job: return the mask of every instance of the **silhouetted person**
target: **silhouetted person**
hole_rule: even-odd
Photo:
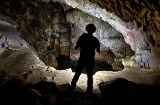
[[[89,33],[85,33],[80,36],[76,44],[78,44],[75,47],[76,51],[79,47],[80,51],[80,56],[78,60],[78,63],[76,67],[76,71],[74,76],[71,82],[71,87],[74,91],[75,90],[76,84],[77,80],[78,82],[79,77],[81,74],[83,69],[86,68],[87,70],[87,75],[88,79],[87,84],[88,85],[87,88],[87,92],[90,93],[92,92],[93,84],[93,80],[92,75],[93,77],[93,71],[95,63],[94,59],[95,55],[95,50],[100,53],[100,45],[98,39],[96,37],[92,36],[95,31],[96,31],[96,27],[92,24],[88,24],[86,27],[86,31]]]

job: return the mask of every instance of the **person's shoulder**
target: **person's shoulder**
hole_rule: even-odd
[[[81,38],[85,38],[87,35],[87,33],[83,33],[80,37]]]
[[[98,38],[94,36],[93,35],[94,40],[98,40]]]
[[[98,44],[99,44],[99,39],[97,37],[93,36],[94,40],[95,43]]]
[[[86,36],[87,34],[88,33],[84,33],[80,36]]]
[[[78,40],[82,40],[85,39],[85,35],[86,36],[84,32],[81,36],[79,36]]]

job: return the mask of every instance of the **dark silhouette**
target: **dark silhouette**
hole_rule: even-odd
[[[93,36],[92,36],[95,31],[96,31],[96,27],[92,24],[88,24],[86,27],[86,31],[89,33],[85,33],[80,36],[76,44],[78,44],[75,47],[76,51],[79,47],[80,51],[80,55],[77,66],[76,67],[76,71],[74,76],[71,82],[71,87],[74,91],[75,90],[76,84],[77,80],[78,82],[79,77],[81,74],[83,69],[86,68],[87,72],[88,81],[87,82],[87,92],[90,93],[92,92],[93,84],[93,80],[92,75],[93,77],[93,71],[95,63],[94,58],[95,54],[95,50],[100,53],[100,44],[97,38]]]

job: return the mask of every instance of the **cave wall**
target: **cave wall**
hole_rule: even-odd
[[[130,56],[134,55],[134,52],[133,52],[128,44],[126,44],[122,35],[122,34],[117,31],[111,26],[106,22],[102,20],[85,13],[77,9],[71,9],[73,10],[66,13],[67,21],[68,21],[74,25],[72,25],[73,29],[72,31],[71,46],[71,56],[70,58],[74,60],[76,59],[77,60],[79,56],[79,51],[75,51],[74,47],[75,49],[76,42],[80,35],[81,35],[86,32],[85,28],[87,24],[91,23],[95,24],[96,28],[97,28],[95,34],[94,32],[94,36],[98,38],[100,42],[101,45],[100,46],[101,51],[100,54],[96,53],[95,60],[105,61],[106,62],[110,65],[112,65],[112,68],[115,70],[122,70],[123,68],[122,64],[120,59],[127,57],[125,56]]]
[[[27,41],[31,43],[38,52],[39,56],[45,62],[49,62],[49,58],[52,58],[52,60],[55,60],[55,56],[57,56],[57,52],[59,54],[68,55],[70,54],[69,50],[70,41],[69,43],[71,29],[69,29],[70,25],[66,23],[65,16],[63,12],[68,12],[64,11],[58,2],[69,5],[69,8],[76,8],[84,12],[100,19],[105,22],[107,22],[114,28],[121,33],[124,38],[125,42],[129,44],[134,52],[135,50],[135,55],[128,59],[134,61],[136,67],[151,68],[156,69],[160,68],[158,64],[160,60],[159,53],[159,16],[159,1],[153,1],[155,2],[143,0],[130,1],[124,0],[125,1],[114,0],[108,1],[110,0],[83,0],[79,1],[75,0],[42,0],[32,1],[22,0],[24,1],[15,0],[14,2],[10,0],[1,1],[1,14],[7,15],[13,18],[14,20],[19,19],[20,25],[18,29],[20,33],[27,33],[27,35],[22,35],[24,38],[30,36]],[[52,57],[48,57],[46,53],[47,51],[46,49],[53,45],[49,43],[51,43],[52,42],[56,43],[56,49],[59,51],[53,51]],[[102,43],[106,48],[107,41],[102,41]],[[45,36],[43,44],[38,42],[38,40],[42,40]],[[33,20],[34,16],[41,17],[37,20]],[[32,33],[38,37],[38,38],[33,38]],[[38,30],[38,32],[34,33],[33,30]],[[56,19],[56,13],[59,13],[59,17],[58,15]],[[53,39],[49,37],[54,36],[53,41],[50,40]],[[46,24],[51,24],[49,25],[46,29]],[[22,26],[24,30],[20,30]],[[40,44],[41,48],[37,48]],[[56,64],[52,64],[53,66],[58,65]],[[27,20],[28,23],[24,25]],[[24,26],[28,24],[27,28]],[[51,12],[52,16],[49,16]],[[46,19],[44,23],[43,19]],[[28,31],[24,31],[25,28]],[[83,30],[80,25],[79,27]],[[19,16],[15,14],[20,14]],[[57,20],[59,24],[57,25]],[[40,27],[40,29],[36,27]],[[84,25],[81,26],[84,27]],[[35,40],[36,39],[36,43]]]
[[[17,0],[14,2],[9,0],[1,3],[1,9],[0,13],[10,17],[17,22],[17,29],[20,36],[28,42],[28,44],[32,46],[37,52],[40,58],[46,65],[55,67],[62,66],[68,64],[69,66],[70,62],[69,57],[73,60],[75,60],[72,56],[77,56],[76,61],[78,58],[77,53],[78,55],[79,51],[74,51],[74,49],[76,41],[81,34],[79,34],[85,32],[84,28],[87,23],[92,22],[97,25],[97,31],[95,35],[97,35],[96,37],[100,40],[101,44],[101,54],[97,55],[96,53],[96,59],[102,61],[109,63],[109,65],[113,65],[113,68],[116,69],[115,67],[121,65],[122,65],[121,60],[118,65],[115,57],[120,58],[122,58],[128,55],[130,55],[130,53],[127,54],[126,52],[131,52],[125,49],[127,49],[131,50],[129,46],[125,43],[122,37],[122,35],[108,24],[105,22],[99,19],[84,13],[79,10],[75,10],[71,7],[65,4],[56,2],[51,3],[51,2],[28,1],[24,0],[21,1]],[[113,43],[102,44],[106,40]],[[80,22],[77,17],[81,17]],[[123,68],[123,67],[119,69],[117,70],[122,70]],[[92,20],[91,21],[88,19],[92,18]],[[106,34],[107,36],[104,35]]]
[[[154,1],[148,0],[150,1],[144,0],[137,0],[133,1],[129,0],[100,0],[83,0],[79,1],[75,0],[60,0],[59,2],[65,3],[68,5],[74,7],[72,8],[77,8],[84,12],[99,18],[107,22],[114,28],[122,34],[124,38],[126,43],[128,43],[131,47],[134,52],[135,50],[135,56],[134,56],[129,60],[133,60],[135,62],[134,66],[137,67],[150,68],[155,69],[159,69],[160,67],[158,64],[160,63],[159,52],[159,27],[160,23],[159,6],[159,2],[158,0]],[[157,55],[157,58],[153,57]],[[56,0],[52,0],[50,1],[54,1]]]
[[[160,1],[158,0],[153,0],[155,1],[149,0],[134,0],[136,1],[128,0],[88,0],[94,3],[95,3],[102,8],[113,15],[111,18],[115,19],[114,20],[110,19],[108,21],[118,30],[122,33],[125,39],[125,40],[131,47],[135,52],[137,54],[131,59],[134,59],[139,66],[139,67],[150,68],[158,69],[160,65],[158,65],[160,60],[159,55],[159,45],[160,35],[159,31],[160,23],[160,16],[159,12],[160,8]],[[119,29],[119,25],[123,27]],[[113,24],[116,23],[117,21],[117,24]]]
[[[50,66],[57,67],[58,65],[56,58],[59,54],[69,56],[70,52],[69,53],[70,40],[69,42],[70,28],[68,22],[66,21],[63,9],[59,3],[52,3],[46,4],[41,2],[35,1],[21,0],[9,1],[11,0],[7,0],[2,2],[0,7],[1,9],[0,14],[2,14],[10,17],[14,20],[16,21],[17,25],[17,27],[16,27],[18,31],[20,36],[30,45],[37,51],[38,55],[42,61],[46,64]]]
[[[77,102],[72,99],[79,99],[78,104],[91,104],[91,101],[87,99],[92,97],[95,101],[95,96],[91,97],[86,94],[82,94],[86,92],[87,87],[86,82],[87,84],[87,76],[84,74],[81,75],[80,79],[77,84],[76,94],[70,91],[70,83],[74,74],[70,69],[60,70],[56,70],[55,68],[47,66],[41,61],[37,55],[35,50],[26,42],[19,36],[17,31],[15,22],[7,16],[0,15],[0,73],[0,96],[3,101],[1,103],[10,104],[24,104],[31,105],[32,103],[37,105],[46,104],[64,104],[71,101],[76,104]],[[146,91],[149,89],[154,90],[149,92],[147,97],[151,95],[151,92],[155,92],[156,87],[154,88],[148,85],[155,86],[159,86],[160,71],[151,70],[143,69],[138,68],[138,69],[133,68],[131,69],[126,69],[118,72],[106,71],[99,71],[93,76],[94,80],[93,87],[93,93],[99,96],[101,92],[106,92],[104,87],[110,86],[114,88],[122,84],[126,89],[126,86],[133,87],[133,85],[129,85],[124,81],[129,81],[129,84],[133,82],[137,84],[136,87],[143,86],[140,90],[145,89],[144,95],[146,95]],[[111,92],[111,97],[115,92],[115,96],[122,93],[120,88],[120,93],[117,91]],[[99,105],[100,102],[104,103],[103,99],[107,100],[103,97],[96,103]],[[143,87],[147,85],[147,90]],[[137,98],[137,91],[135,97]],[[135,92],[135,87],[134,90],[130,90]],[[110,103],[113,103],[112,99]],[[71,98],[69,94],[71,93]],[[131,94],[132,99],[133,94]],[[156,96],[154,94],[151,96]],[[128,94],[128,92],[124,95]],[[126,103],[125,101],[124,99],[124,103]],[[122,90],[126,91],[125,89]],[[79,27],[76,28],[79,29]]]
[[[93,35],[98,38],[101,44],[102,50],[104,47],[110,49],[114,54],[116,58],[126,58],[124,57],[133,55],[132,51],[129,45],[125,43],[124,39],[121,33],[120,33],[112,27],[106,22],[102,20],[87,14],[77,9],[76,9],[69,12],[66,14],[67,20],[68,21],[72,23],[72,24],[76,24],[82,32],[75,32],[79,30],[77,30],[71,33],[73,33],[75,37],[71,39],[75,40],[79,39],[78,38],[81,34],[86,32],[85,28],[87,25],[87,24],[91,23],[95,24],[96,28],[96,32]],[[74,45],[76,44],[75,41],[73,41]]]
[[[25,40],[20,37],[16,28],[16,22],[7,16],[0,15],[0,55],[0,76],[1,74],[0,82],[0,86],[4,84],[7,81],[14,77],[21,79],[21,80],[28,79],[28,81],[37,82],[39,81],[43,74],[44,77],[43,71],[44,73],[47,68],[46,65],[39,59],[38,55],[34,49],[34,48],[29,45]],[[35,78],[36,76],[37,78],[37,79]],[[29,79],[28,77],[29,75]]]

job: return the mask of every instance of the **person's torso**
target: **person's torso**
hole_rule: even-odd
[[[97,39],[93,36],[87,34],[83,34],[85,35],[82,35],[80,42],[80,57],[85,57],[86,59],[89,58],[87,59],[91,58],[89,59],[94,59],[96,46],[97,46]]]

